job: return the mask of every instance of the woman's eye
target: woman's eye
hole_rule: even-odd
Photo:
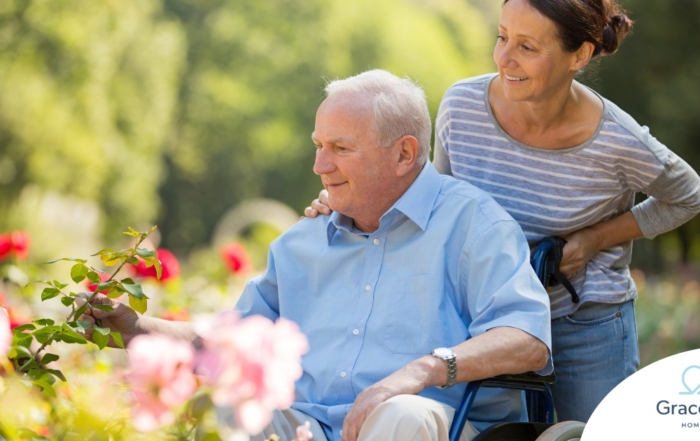
[[[498,35],[497,37],[497,41],[502,42],[506,41],[505,40],[505,37],[502,35]]]
[[[528,51],[532,51],[535,50],[531,47],[527,45],[522,45],[522,47],[524,50],[530,52]]]

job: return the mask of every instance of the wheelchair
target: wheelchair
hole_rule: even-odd
[[[455,414],[449,434],[449,441],[458,441],[467,419],[470,408],[479,389],[483,387],[492,387],[524,390],[529,422],[510,422],[494,424],[477,435],[473,441],[580,441],[585,424],[577,421],[569,421],[554,423],[554,410],[552,394],[548,385],[556,381],[555,373],[543,377],[531,372],[517,375],[503,375],[478,381],[469,382],[461,403]],[[543,240],[532,253],[531,265],[545,288],[562,283],[572,296],[573,303],[578,303],[579,299],[574,289],[566,278],[559,271],[559,265],[565,240],[554,237],[550,237]]]

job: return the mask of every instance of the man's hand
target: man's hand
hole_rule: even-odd
[[[396,395],[407,394],[417,394],[431,385],[430,380],[432,373],[430,367],[431,363],[445,363],[433,357],[424,357],[409,364],[375,384],[369,387],[359,394],[350,410],[346,416],[343,424],[342,435],[342,441],[356,441],[363,424],[372,411],[380,404]],[[445,368],[445,379],[447,374]]]
[[[328,205],[328,191],[324,189],[320,191],[318,199],[313,200],[311,206],[306,208],[304,212],[305,216],[312,218],[316,217],[320,214],[329,215],[332,211]]]
[[[121,334],[124,344],[127,345],[132,338],[139,334],[143,333],[139,326],[138,322],[140,317],[135,311],[126,305],[101,294],[96,294],[90,303],[92,305],[109,305],[114,309],[110,312],[88,307],[87,311],[78,319],[95,325],[96,319],[100,321],[99,326],[108,328],[112,331],[116,331]],[[88,294],[85,298],[79,298],[75,301],[78,306],[82,305],[92,294]],[[92,340],[93,328],[85,330],[85,337]],[[110,337],[109,347],[117,347]]]

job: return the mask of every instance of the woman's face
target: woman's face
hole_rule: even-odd
[[[527,0],[509,0],[503,7],[500,21],[498,38],[494,51],[494,60],[497,65],[500,78],[506,98],[512,101],[528,101],[533,102],[544,101],[564,88],[569,89],[575,73],[574,65],[577,53],[563,51],[557,35],[556,24],[531,7]]]

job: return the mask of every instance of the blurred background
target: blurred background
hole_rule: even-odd
[[[312,171],[314,147],[309,138],[326,80],[355,74],[370,68],[383,68],[416,80],[425,87],[433,118],[446,87],[462,78],[496,70],[491,56],[501,2],[487,0],[0,0],[0,234],[22,230],[32,242],[28,253],[11,256],[0,262],[0,294],[23,293],[25,300],[13,299],[17,316],[36,314],[32,289],[22,288],[31,278],[52,271],[39,263],[62,256],[80,257],[124,242],[120,233],[128,226],[144,230],[155,224],[159,226],[151,247],[170,250],[179,264],[171,282],[153,285],[162,300],[154,303],[154,313],[227,307],[246,278],[264,268],[267,244],[295,221],[322,186]],[[624,0],[636,27],[617,53],[587,70],[580,79],[621,107],[695,168],[700,170],[700,33],[700,0]],[[638,305],[638,323],[644,364],[683,350],[700,347],[700,218],[653,240],[636,240],[633,268],[641,293]],[[245,251],[229,248],[234,241]]]

